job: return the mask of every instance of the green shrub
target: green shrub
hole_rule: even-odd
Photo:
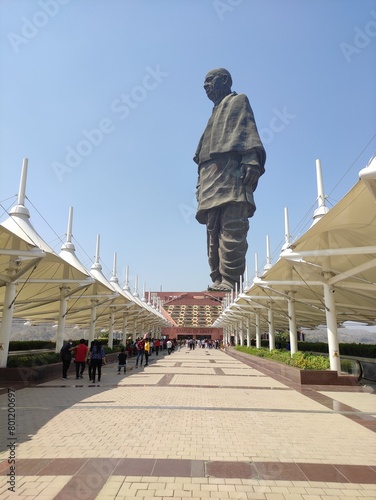
[[[114,345],[112,349],[107,346],[103,346],[104,348],[105,353],[108,354],[117,352],[121,352],[120,351],[121,346],[119,345]]]
[[[324,370],[329,369],[330,363],[328,358],[320,355],[315,355],[311,352],[296,352],[292,357],[289,351],[276,349],[271,351],[266,348],[262,348],[258,349],[253,347],[236,346],[236,350],[252,355],[269,359],[305,370]]]
[[[309,352],[301,352],[297,351],[299,352],[293,354],[290,358],[289,363],[292,366],[297,367],[301,369],[308,370],[326,370],[330,368],[330,362],[328,357],[320,356],[314,354]]]
[[[346,343],[339,343],[339,350],[341,355],[346,355],[351,356],[371,358],[376,358],[376,344],[368,344]],[[298,342],[298,347],[299,351],[304,351],[319,352],[328,353],[328,343],[322,342],[307,342]]]
[[[54,350],[57,344],[54,342],[43,340],[29,340],[27,341],[9,341],[9,351],[22,351],[26,350],[45,349],[49,349]]]
[[[17,367],[30,367],[41,366],[49,364],[58,363],[60,360],[60,355],[57,353],[43,353],[39,354],[31,354],[8,356],[7,366],[8,368]]]

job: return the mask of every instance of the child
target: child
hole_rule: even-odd
[[[118,374],[120,374],[121,370],[121,368],[124,368],[124,373],[126,373],[126,363],[127,355],[124,348],[121,348],[121,351],[118,356]]]

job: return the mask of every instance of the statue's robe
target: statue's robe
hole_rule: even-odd
[[[240,202],[244,204],[247,217],[251,217],[256,209],[253,194],[258,184],[245,185],[241,178],[242,172],[240,166],[243,164],[256,165],[259,169],[261,175],[265,172],[264,167],[266,155],[257,130],[252,109],[246,95],[233,92],[223,98],[221,102],[215,106],[198,146],[194,159],[198,166],[198,183],[197,187],[198,199],[198,206],[196,218],[201,224],[207,224],[208,210],[234,202]]]

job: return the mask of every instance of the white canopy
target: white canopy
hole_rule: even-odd
[[[350,320],[372,324],[376,321],[376,158],[359,174],[366,177],[366,182],[359,180],[351,190],[330,211],[326,213],[301,237],[281,252],[279,260],[259,277],[254,278],[252,285],[232,301],[227,299],[228,304],[221,316],[212,325],[218,327],[234,324],[241,319],[251,320],[251,325],[255,323],[255,314],[258,313],[261,328],[267,330],[270,322],[269,309],[273,311],[274,329],[288,329],[290,319],[288,302],[293,300],[297,327],[313,327],[327,322],[328,305],[323,290],[325,286],[329,287],[335,302],[336,322],[340,324]]]

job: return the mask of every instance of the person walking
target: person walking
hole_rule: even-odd
[[[72,341],[70,340],[66,342],[65,341],[60,351],[60,359],[62,362],[62,377],[65,381],[67,378],[67,373],[71,362],[72,356],[71,350],[70,350],[72,346]]]
[[[140,361],[140,366],[142,366],[144,354],[144,340],[140,338],[139,339],[137,342],[136,347],[137,350],[136,365],[134,366],[138,367],[139,359]]]
[[[78,345],[71,347],[70,351],[74,353],[75,361],[76,375],[76,379],[83,378],[83,374],[85,370],[89,350],[85,342],[85,339],[81,338]]]
[[[126,363],[127,355],[124,348],[121,348],[121,350],[118,356],[118,374],[122,373],[121,372],[121,368],[125,369],[124,370],[124,373],[126,373]]]
[[[168,355],[170,355],[172,350],[172,342],[173,341],[169,340],[167,342],[167,347]]]
[[[160,341],[159,339],[155,339],[154,343],[156,356],[158,356],[160,348]]]
[[[104,349],[100,341],[95,340],[93,346],[91,350],[90,356],[92,372],[92,382],[95,383],[96,374],[98,373],[98,383],[101,379],[101,369],[103,361],[105,354]]]
[[[145,367],[148,366],[148,360],[150,355],[151,347],[149,338],[147,338],[144,343],[144,347],[145,361]]]

